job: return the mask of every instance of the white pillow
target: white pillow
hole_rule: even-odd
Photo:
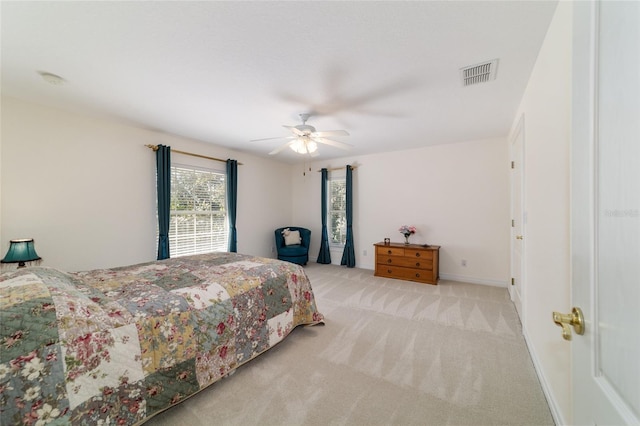
[[[283,232],[285,241],[285,245],[297,245],[301,244],[301,238],[300,233],[298,230],[292,231],[287,229]]]

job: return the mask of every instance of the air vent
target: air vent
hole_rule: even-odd
[[[460,69],[462,82],[463,86],[468,86],[493,80],[496,78],[498,59],[495,59],[490,61],[470,66]]]

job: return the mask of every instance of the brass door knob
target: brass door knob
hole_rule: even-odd
[[[519,240],[523,240],[523,236],[521,235],[517,235],[515,238]]]
[[[566,340],[572,340],[572,335],[570,326],[573,326],[575,332],[579,335],[583,335],[585,331],[585,327],[583,314],[580,308],[573,306],[571,314],[562,314],[558,312],[553,312],[553,321],[562,328],[562,337]]]

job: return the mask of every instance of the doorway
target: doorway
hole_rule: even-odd
[[[510,257],[511,281],[509,287],[510,296],[521,319],[525,316],[523,312],[524,306],[523,302],[525,297],[524,278],[524,228],[525,224],[524,203],[524,116],[522,114],[511,139],[511,174],[510,178],[511,194],[511,251]]]

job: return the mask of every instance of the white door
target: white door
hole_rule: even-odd
[[[573,423],[607,425],[640,424],[640,31],[640,2],[606,2],[574,2],[573,110],[572,159],[572,303],[583,310],[586,327],[584,336],[573,335],[572,353]]]
[[[512,220],[511,227],[511,284],[509,288],[510,295],[520,317],[523,318],[523,308],[524,292],[523,284],[524,262],[523,248],[524,218],[523,210],[524,200],[523,190],[524,162],[524,116],[521,117],[511,139],[511,216]]]

